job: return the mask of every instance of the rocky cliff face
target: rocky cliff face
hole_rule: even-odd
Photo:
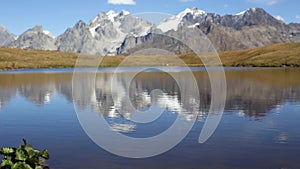
[[[226,15],[222,17],[219,21],[213,21],[209,24],[212,28],[210,32],[207,35],[211,40],[218,50],[227,50],[242,49],[258,47],[272,44],[279,43],[292,42],[296,40],[291,37],[291,33],[289,32],[292,28],[287,25],[283,22],[274,18],[262,9],[258,8],[253,8],[241,13],[234,15]]]
[[[48,50],[56,50],[57,48],[54,43],[55,43],[55,40],[48,31],[43,30],[43,27],[41,26],[36,26],[33,28],[28,30],[19,36],[18,37],[14,42],[9,45],[12,47],[25,49],[29,49]]]
[[[253,8],[235,15],[229,15],[221,16],[217,14],[207,13],[195,8],[193,9],[187,9],[177,15],[166,20],[157,26],[155,28],[157,32],[163,35],[171,35],[191,44],[194,44],[190,41],[196,41],[202,34],[194,30],[198,29],[206,35],[217,50],[219,51],[243,49],[258,47],[277,43],[296,42],[300,42],[300,24],[290,24],[288,25],[281,21],[276,19],[261,8]],[[150,41],[158,42],[158,40],[152,40],[151,38],[143,37],[127,37],[122,45],[118,50],[118,54],[128,54],[132,51],[139,50],[148,46],[164,46],[165,41],[160,41],[160,44],[149,44],[149,41],[146,45],[141,43],[147,39]],[[183,46],[179,47],[177,42],[171,46],[167,47],[175,53],[183,53],[187,51],[192,51]],[[183,34],[190,34],[191,36],[184,37]]]
[[[128,35],[137,36],[146,35],[150,28],[151,24],[141,19],[135,17],[131,15],[126,11],[122,11],[118,13],[110,11],[106,13],[101,12],[88,24],[81,21],[77,23],[74,27],[67,30],[62,35],[57,38],[56,45],[58,46],[58,50],[64,51],[75,52],[86,54],[117,55],[117,49]]]
[[[0,25],[0,46],[8,46],[10,44],[15,40],[15,36],[11,33],[5,28]]]
[[[25,32],[15,40],[13,35],[9,33],[6,29],[0,27],[0,46],[9,46],[19,48],[41,49],[65,51],[86,54],[113,55],[128,55],[141,49],[154,48],[158,48],[175,53],[182,53],[191,52],[191,49],[187,46],[196,45],[204,50],[205,44],[201,44],[206,35],[217,51],[242,49],[258,47],[277,43],[296,42],[300,42],[300,24],[294,23],[286,24],[282,21],[275,18],[262,9],[258,8],[252,8],[235,15],[227,15],[223,16],[216,14],[203,11],[196,8],[190,9],[189,8],[176,15],[167,19],[156,25],[154,25],[142,19],[136,17],[125,11],[118,12],[110,11],[106,13],[102,12],[88,23],[80,21],[73,27],[68,29],[55,39],[49,32],[43,30],[42,26],[37,26]],[[177,40],[181,39],[184,43]]]
[[[62,35],[58,36],[55,43],[58,48],[59,51],[65,51],[79,53],[87,53],[102,54],[101,51],[97,51],[96,45],[96,41],[93,38],[90,32],[89,33],[88,25],[82,21],[80,21],[72,28],[67,29]]]

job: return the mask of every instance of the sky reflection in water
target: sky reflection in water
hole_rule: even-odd
[[[112,75],[109,71],[97,74],[97,81],[92,90],[85,90],[84,102],[73,101],[79,109],[88,109],[96,113],[103,114],[111,125],[113,130],[119,131],[128,136],[141,138],[155,135],[167,129],[178,116],[187,121],[192,118],[197,118],[197,122],[188,136],[177,147],[162,155],[146,159],[129,159],[115,156],[103,150],[94,144],[81,129],[74,110],[72,95],[72,73],[65,72],[39,73],[12,73],[0,74],[0,146],[15,146],[21,144],[21,138],[25,137],[34,145],[41,149],[48,148],[51,154],[50,166],[56,168],[107,168],[226,168],[300,168],[300,126],[299,122],[300,116],[300,90],[299,69],[267,69],[235,70],[226,70],[228,89],[226,107],[221,123],[212,138],[204,144],[198,144],[197,140],[209,108],[210,100],[210,86],[207,74],[202,71],[194,71],[200,93],[200,105],[198,105],[198,116],[190,112],[191,104],[181,102],[181,92],[175,81],[167,73],[157,72],[147,72],[139,74],[130,85],[130,100],[134,106],[140,110],[147,110],[151,104],[164,105],[168,107],[156,121],[148,124],[133,123],[129,120],[135,114],[127,108],[122,95],[127,86],[122,86],[122,78],[118,79],[119,84],[116,90],[111,91],[109,86]],[[150,93],[154,89],[161,89],[162,93],[157,97],[153,98]],[[186,92],[189,98],[193,98],[193,93]],[[116,96],[117,101],[112,101],[112,95]],[[189,82],[188,78],[182,77],[184,81]]]

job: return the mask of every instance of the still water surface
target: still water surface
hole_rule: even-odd
[[[227,87],[227,98],[225,110],[221,122],[213,136],[203,144],[198,144],[198,138],[206,117],[210,103],[211,92],[209,80],[207,74],[201,69],[193,71],[199,87],[200,98],[193,98],[193,91],[184,92],[191,98],[200,100],[199,111],[196,123],[186,138],[173,149],[161,155],[145,159],[130,159],[116,156],[109,153],[99,147],[89,139],[79,124],[74,107],[81,109],[87,109],[103,115],[114,130],[130,136],[138,138],[154,136],[167,129],[178,115],[189,121],[191,117],[189,110],[190,105],[182,102],[179,88],[175,80],[166,73],[162,72],[151,71],[138,74],[131,83],[129,87],[130,102],[138,109],[147,109],[151,104],[151,90],[158,89],[164,92],[154,101],[159,104],[167,105],[167,109],[160,118],[148,125],[134,123],[127,119],[131,116],[131,111],[119,111],[127,108],[122,95],[128,86],[124,86],[122,77],[126,77],[128,72],[123,73],[117,81],[117,86],[114,90],[110,89],[110,81],[113,75],[110,70],[98,71],[94,90],[86,89],[75,89],[86,94],[79,101],[72,98],[72,70],[65,70],[19,71],[0,74],[0,146],[16,146],[20,144],[23,137],[27,138],[31,144],[40,149],[48,148],[51,156],[49,162],[50,168],[61,169],[96,169],[100,168],[111,169],[196,169],[208,168],[212,169],[253,168],[296,169],[300,167],[300,69],[226,69]],[[190,77],[181,76],[182,72],[177,69],[176,74],[189,85]],[[111,97],[115,92],[117,100]]]

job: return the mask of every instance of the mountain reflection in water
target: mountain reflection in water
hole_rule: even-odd
[[[246,116],[255,117],[265,116],[268,111],[279,106],[286,101],[294,102],[298,102],[300,97],[300,83],[298,70],[268,69],[261,72],[259,70],[237,71],[226,71],[227,85],[227,93],[226,110],[240,110],[240,115],[243,114]],[[34,103],[41,106],[50,102],[53,95],[58,94],[62,95],[71,102],[73,102],[72,95],[72,73],[62,73],[44,74],[35,73],[33,74],[0,74],[1,79],[0,86],[0,109],[8,102],[17,95],[20,95]],[[175,80],[166,73],[158,72],[146,72],[139,74],[134,78],[129,87],[129,96],[131,104],[138,109],[148,108],[153,101],[159,105],[165,105],[169,111],[185,114],[189,114],[190,105],[181,102],[180,90]],[[74,100],[75,104],[81,109],[88,107],[93,107],[104,115],[110,117],[118,116],[118,111],[122,110],[124,117],[129,117],[133,110],[126,110],[127,100],[124,100],[127,87],[122,78],[126,77],[127,73],[122,74],[113,88],[111,86],[111,81],[114,74],[109,73],[98,73],[95,84],[91,81],[86,88],[76,89],[76,93],[83,97],[80,101]],[[208,110],[210,102],[210,85],[208,77],[205,72],[194,72],[199,88],[200,96],[199,114],[205,114]],[[199,98],[194,98],[195,92],[188,90],[191,77],[181,76],[179,71],[178,75],[185,83],[185,94],[187,98],[199,100]],[[158,88],[164,92],[157,98],[151,98],[151,91]],[[115,97],[114,101],[112,95]]]
[[[211,92],[208,75],[203,71],[195,71],[194,74],[198,84],[199,96],[191,89],[191,77],[185,76],[184,72],[176,71],[175,75],[179,78],[180,88],[176,81],[167,73],[159,72],[146,72],[138,74],[129,85],[125,83],[126,78],[130,75],[130,71],[119,73],[112,86],[113,73],[109,71],[98,73],[95,82],[89,81],[82,86],[74,89],[74,97],[72,93],[72,72],[56,73],[58,72],[46,73],[32,72],[0,73],[0,138],[0,146],[18,146],[22,137],[26,137],[33,145],[37,145],[38,149],[48,148],[51,154],[50,166],[54,168],[97,168],[101,167],[110,169],[121,168],[127,169],[138,168],[177,168],[181,169],[192,168],[210,168],[214,169],[225,168],[300,168],[299,160],[300,134],[299,128],[300,88],[299,69],[230,69],[226,70],[227,86],[227,99],[223,118],[214,135],[204,144],[198,144],[197,139],[210,106]],[[169,127],[178,116],[187,122],[197,119],[196,123],[188,136],[176,147],[163,155],[147,159],[133,160],[114,156],[104,151],[91,142],[83,131],[79,123],[72,103],[80,110],[89,110],[96,114],[103,115],[113,130],[131,136],[139,138],[152,136],[163,131]],[[147,109],[154,105],[153,111],[160,110],[159,107],[166,107],[161,116],[148,126],[130,120]],[[128,106],[129,102],[133,107]]]

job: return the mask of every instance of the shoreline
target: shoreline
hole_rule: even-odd
[[[154,65],[143,65],[141,66],[101,66],[97,68],[99,69],[108,68],[119,68],[119,67],[123,68],[127,68],[146,67],[155,67],[153,68],[160,67],[170,67],[168,68],[176,67],[180,67],[199,68],[216,67],[231,68],[235,68],[239,69],[239,68],[243,69],[247,69],[251,68],[255,69],[256,68],[280,68],[284,69],[284,68],[288,69],[295,68],[300,68],[300,65],[286,66],[265,66],[253,65],[237,66],[227,65],[213,66],[195,65],[179,66],[173,65],[175,66]],[[68,67],[57,67],[53,66],[55,67],[26,67],[14,68],[10,68],[6,69],[0,68],[0,72],[10,71],[33,70],[41,70],[48,69],[46,70],[63,69],[75,69],[75,67],[74,66]],[[94,69],[98,67],[95,67],[76,67],[78,68],[89,69]]]
[[[228,67],[230,66],[224,67],[202,67],[204,66],[198,67],[194,67],[172,66],[140,66],[142,67],[135,66],[127,67],[123,66],[125,67],[102,67],[94,68],[88,67],[66,68],[32,68],[18,69],[4,70],[0,70],[0,74],[17,74],[22,73],[20,74],[27,73],[43,73],[47,74],[58,73],[73,73],[76,69],[76,72],[92,72],[96,70],[98,74],[99,73],[115,73],[134,72],[138,70],[138,71],[142,70],[139,68],[148,68],[143,71],[145,72],[182,72],[186,71],[199,72],[204,72],[208,70],[217,71],[221,69],[219,68],[223,68],[220,70],[229,71],[245,71],[258,70],[279,69],[284,69],[288,70],[295,69],[300,69],[299,67]]]

